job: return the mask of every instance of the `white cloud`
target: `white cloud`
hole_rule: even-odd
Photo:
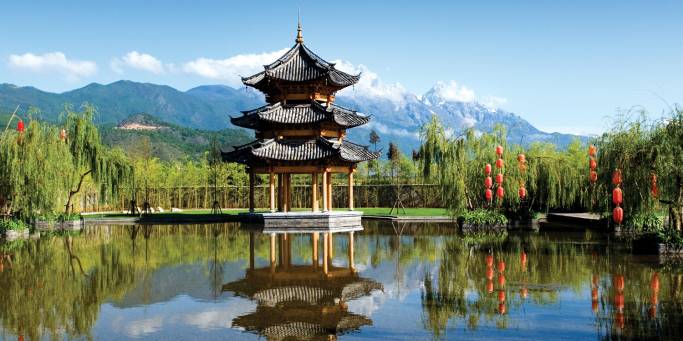
[[[110,64],[111,68],[117,73],[122,74],[124,71],[122,67],[124,66],[157,74],[164,74],[167,68],[161,61],[150,54],[142,53],[135,51],[131,51],[121,58],[114,58]]]
[[[449,102],[471,102],[475,101],[476,97],[474,91],[462,85],[459,85],[456,81],[452,80],[447,82],[438,81],[432,89],[436,95],[444,101]]]
[[[52,52],[39,55],[31,53],[27,53],[20,55],[11,54],[9,58],[9,66],[16,69],[22,69],[34,72],[54,72],[62,74],[66,77],[67,81],[77,81],[79,78],[94,75],[97,71],[97,64],[92,61],[72,60],[68,59],[64,53],[60,52]]]
[[[243,54],[237,55],[224,59],[213,59],[201,57],[191,61],[182,64],[181,70],[186,73],[193,74],[201,77],[225,81],[230,85],[235,86],[241,85],[241,76],[249,76],[263,70],[263,65],[270,64],[290,49],[283,49],[278,51],[255,54]]]
[[[380,78],[378,74],[370,70],[364,65],[355,66],[349,62],[341,60],[337,60],[333,62],[336,63],[335,67],[339,70],[351,74],[356,74],[361,73],[361,77],[358,83],[339,92],[339,96],[374,98],[381,98],[386,99],[392,102],[398,107],[404,106],[411,97],[414,98],[414,95],[407,91],[401,83],[388,84],[384,83]]]
[[[496,110],[507,103],[507,99],[502,97],[493,96],[490,96],[486,97],[481,100],[481,104],[488,108],[490,110],[494,111]]]

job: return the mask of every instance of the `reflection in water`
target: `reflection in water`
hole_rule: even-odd
[[[254,268],[254,232],[250,232],[249,252],[250,256],[249,266],[245,278],[223,285],[223,290],[232,292],[256,301],[258,305],[256,311],[233,319],[233,326],[240,327],[271,339],[279,340],[288,338],[305,339],[321,339],[328,340],[337,336],[373,323],[367,317],[349,312],[347,302],[370,295],[373,290],[383,290],[382,285],[372,280],[359,277],[354,268],[354,231],[346,232],[348,240],[348,267],[337,267],[330,264],[334,253],[334,233],[322,233],[323,238],[322,266],[319,260],[318,246],[321,233],[315,232],[304,234],[282,233],[271,233],[269,237],[270,261],[268,267]],[[310,265],[292,265],[292,239],[297,235],[310,239],[311,250]]]
[[[608,242],[606,236],[585,233],[524,233],[499,236],[459,236],[450,225],[366,223],[364,232],[327,234],[270,234],[241,230],[237,224],[154,226],[97,226],[84,231],[44,235],[41,239],[0,244],[0,339],[171,338],[233,339],[280,338],[430,338],[619,339],[680,339],[683,334],[683,270],[677,261],[633,256],[621,245]]]

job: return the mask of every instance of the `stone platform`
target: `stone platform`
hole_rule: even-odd
[[[300,230],[315,229],[315,230],[324,229],[334,230],[339,229],[356,228],[361,226],[362,211],[330,211],[328,212],[285,212],[263,213],[240,213],[239,217],[242,222],[263,228],[274,229]]]

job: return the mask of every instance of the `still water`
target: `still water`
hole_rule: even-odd
[[[200,225],[94,226],[77,233],[45,235],[41,239],[0,245],[0,339],[96,339],[100,340],[145,339],[230,339],[234,340],[331,339],[516,339],[520,340],[601,339],[680,339],[683,327],[683,269],[676,260],[633,256],[624,244],[610,241],[607,235],[587,231],[578,233],[524,232],[493,236],[461,236],[448,224],[412,224],[364,223],[364,231],[333,234],[329,245],[324,234],[275,234],[245,231],[236,224]]]

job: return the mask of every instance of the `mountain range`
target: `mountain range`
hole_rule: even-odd
[[[93,83],[81,88],[61,93],[46,92],[30,86],[21,87],[10,84],[0,84],[0,112],[9,112],[20,104],[23,111],[32,106],[40,110],[37,118],[55,122],[67,103],[76,106],[87,102],[97,107],[96,123],[101,124],[118,124],[133,114],[146,113],[175,126],[213,131],[233,128],[228,117],[241,115],[240,111],[256,108],[264,103],[264,98],[259,92],[246,88],[237,89],[222,85],[204,85],[185,91],[180,91],[169,86],[121,80],[107,85]],[[421,97],[406,91],[400,99],[378,96],[371,96],[362,92],[344,91],[338,95],[336,103],[372,116],[370,124],[350,130],[349,137],[356,142],[367,144],[370,129],[377,131],[381,139],[379,147],[385,149],[389,142],[396,143],[407,154],[418,145],[420,127],[436,114],[451,132],[456,133],[468,128],[489,132],[497,123],[507,126],[509,142],[527,144],[536,141],[551,142],[563,147],[575,139],[587,140],[587,137],[567,134],[542,132],[518,115],[474,101],[455,101],[442,94],[443,84],[438,83]]]

